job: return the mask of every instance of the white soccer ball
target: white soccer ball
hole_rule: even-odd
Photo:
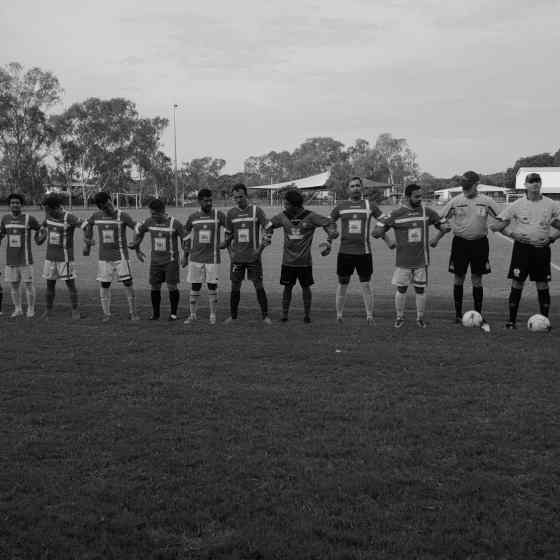
[[[463,326],[468,327],[479,327],[482,325],[483,321],[481,314],[474,310],[469,311],[465,312],[462,318],[462,322]]]
[[[540,314],[535,314],[528,319],[527,326],[528,330],[534,332],[541,332],[550,330],[551,327],[549,319],[545,316]]]

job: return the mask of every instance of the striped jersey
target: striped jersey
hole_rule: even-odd
[[[48,216],[41,226],[46,229],[47,235],[47,239],[46,260],[58,262],[70,262],[74,261],[74,231],[76,227],[81,228],[84,221],[69,212],[63,212],[62,216],[57,218]]]
[[[6,265],[11,266],[23,266],[33,264],[31,248],[31,230],[39,230],[40,226],[36,218],[27,214],[22,214],[15,216],[11,214],[3,215],[0,225],[0,240],[5,236],[7,240],[6,247]]]
[[[126,227],[135,228],[136,223],[129,214],[128,214],[117,209],[113,215],[109,215],[102,211],[96,212],[89,217],[85,227],[93,228],[97,229],[99,249],[99,261],[113,262],[123,260],[128,260],[128,251],[126,233]]]
[[[262,209],[254,205],[243,209],[236,207],[229,210],[226,217],[226,230],[232,234],[232,240],[230,246],[231,261],[235,263],[246,263],[255,261],[254,252],[260,246],[262,229],[266,226],[267,219]]]
[[[488,232],[488,217],[496,218],[499,212],[498,204],[491,198],[482,194],[478,194],[472,198],[466,197],[463,193],[452,198],[443,208],[441,214],[442,219],[447,221],[451,227],[454,234],[459,237],[470,240],[478,239],[486,236]]]
[[[220,263],[220,228],[225,228],[226,224],[226,218],[223,212],[213,209],[208,214],[200,210],[195,212],[188,217],[185,227],[185,234],[190,240],[190,260],[197,263],[214,264]]]
[[[388,228],[393,228],[395,233],[396,247],[396,266],[400,268],[414,269],[427,266],[429,262],[428,230],[430,225],[440,226],[441,220],[439,216],[433,209],[422,206],[415,209],[405,206],[400,206],[394,210],[387,216],[382,216],[378,219]]]
[[[311,246],[314,234],[316,228],[321,227],[327,228],[331,231],[335,232],[335,225],[329,217],[322,216],[311,211],[303,209],[295,215],[291,217],[285,212],[279,213],[270,220],[266,226],[266,230],[271,232],[277,228],[283,228],[284,234],[284,246],[282,263],[284,266],[299,267],[305,267],[312,266],[311,250]]]
[[[151,264],[167,264],[170,262],[179,262],[179,249],[184,233],[183,225],[175,218],[169,215],[165,215],[160,217],[150,217],[137,226],[137,231],[141,236],[149,231],[151,239]]]
[[[378,218],[382,213],[375,203],[371,203],[368,199],[356,201],[348,200],[340,202],[331,212],[331,217],[334,222],[340,219],[341,228],[340,237],[340,245],[339,252],[345,254],[361,255],[371,253],[370,236],[371,221],[373,217]]]

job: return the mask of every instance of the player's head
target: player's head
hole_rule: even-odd
[[[24,198],[22,194],[16,193],[11,193],[8,197],[8,201],[11,212],[16,215],[20,213],[23,205],[24,205]]]
[[[56,215],[60,213],[62,209],[62,199],[59,195],[55,193],[50,193],[52,194],[47,195],[43,201],[43,205],[47,214],[52,215]]]
[[[285,204],[286,209],[297,209],[303,207],[303,198],[301,194],[298,190],[294,189],[290,189],[284,194],[284,198]]]
[[[363,182],[360,176],[353,176],[349,181],[348,185],[350,197],[356,199],[361,198],[363,189]]]
[[[197,197],[201,210],[205,212],[209,212],[212,207],[212,190],[205,188],[198,191]]]
[[[165,213],[165,205],[164,203],[161,199],[155,198],[149,202],[148,207],[150,209],[152,216],[157,215],[161,215]]]
[[[411,207],[416,208],[421,206],[422,198],[422,189],[418,184],[412,183],[406,186],[405,191],[405,197],[409,203]]]
[[[232,188],[232,197],[235,203],[238,207],[243,209],[247,207],[248,205],[247,189],[244,183],[236,183]]]
[[[541,176],[537,173],[528,173],[525,178],[524,185],[528,193],[539,194],[542,184]]]
[[[480,178],[476,172],[472,171],[466,171],[461,178],[461,184],[464,194],[468,197],[472,197],[476,195],[477,191],[477,185],[479,184]]]
[[[100,191],[94,195],[93,200],[97,207],[102,210],[112,210],[113,206],[110,194],[104,191]]]

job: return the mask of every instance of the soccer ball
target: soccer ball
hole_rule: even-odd
[[[479,327],[482,325],[483,321],[481,314],[473,310],[465,312],[462,318],[462,322],[463,326],[468,327]]]
[[[545,315],[535,314],[528,319],[527,326],[528,330],[534,332],[538,332],[549,331],[551,327],[549,319]]]

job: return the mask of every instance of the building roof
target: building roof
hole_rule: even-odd
[[[507,193],[508,189],[501,187],[494,186],[490,185],[479,184],[477,187],[478,192],[484,193],[487,192],[498,192]],[[434,194],[442,194],[447,192],[452,193],[458,193],[463,191],[462,187],[451,187],[453,188],[442,189],[434,191]]]
[[[292,186],[298,189],[314,189],[324,187],[330,176],[330,169],[329,171],[299,179],[272,184],[261,185],[248,187],[250,189],[273,190],[280,190],[286,187]]]

